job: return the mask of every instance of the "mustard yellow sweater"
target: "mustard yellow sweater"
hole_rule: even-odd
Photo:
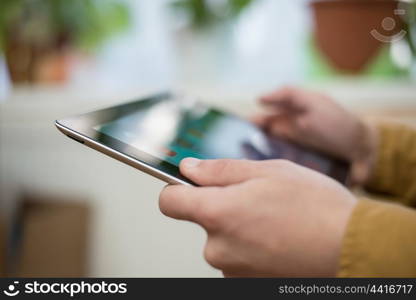
[[[366,188],[370,191],[392,196],[400,200],[393,202],[374,201],[365,199],[359,201],[352,214],[344,237],[339,264],[338,277],[416,277],[416,209],[416,149],[416,131],[401,125],[385,124],[379,126],[380,144],[376,165],[371,179]]]

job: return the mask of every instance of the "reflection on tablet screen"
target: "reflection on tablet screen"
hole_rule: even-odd
[[[314,151],[310,151],[279,138],[269,136],[250,123],[238,117],[195,103],[188,103],[176,101],[159,101],[143,109],[137,110],[105,124],[96,125],[94,129],[121,141],[149,154],[178,166],[180,161],[186,157],[194,157],[204,159],[229,158],[242,159],[242,158],[258,160],[285,158],[329,175],[334,162],[326,157]]]

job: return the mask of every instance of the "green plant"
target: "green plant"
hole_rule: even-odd
[[[221,1],[203,0],[177,0],[172,3],[174,9],[180,12],[184,12],[188,17],[192,26],[196,28],[200,28],[214,23],[223,21],[238,15],[255,0],[225,0]]]
[[[43,45],[53,43],[68,43],[75,46],[90,50],[98,46],[107,38],[125,28],[129,23],[129,11],[125,4],[122,0],[0,0],[0,50],[5,48],[8,42],[11,38],[18,39],[22,43],[34,45]]]
[[[408,33],[406,36],[408,42],[414,58],[416,58],[416,1],[411,1],[413,2],[408,3],[407,12],[406,24],[406,29]]]

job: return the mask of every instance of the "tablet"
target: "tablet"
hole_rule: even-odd
[[[348,181],[349,163],[338,159],[294,144],[283,139],[268,135],[251,123],[237,116],[203,104],[190,98],[169,93],[163,93],[157,95],[73,117],[55,121],[58,129],[70,138],[171,184],[195,184],[180,174],[178,166],[181,160],[186,157],[195,157],[201,159],[212,159],[225,158],[258,160],[275,159],[287,159],[325,174],[344,184]]]

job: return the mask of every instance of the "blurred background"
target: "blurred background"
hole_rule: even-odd
[[[325,92],[350,109],[369,118],[382,118],[414,125],[416,121],[416,7],[415,1],[372,0],[171,0],[0,0],[0,273],[4,276],[102,276],[201,277],[222,275],[204,263],[202,254],[206,234],[195,225],[166,219],[158,210],[158,194],[164,183],[67,139],[54,128],[53,120],[129,100],[155,92],[173,89],[200,97],[201,101],[247,116],[256,109],[256,97],[284,85],[296,85]]]

